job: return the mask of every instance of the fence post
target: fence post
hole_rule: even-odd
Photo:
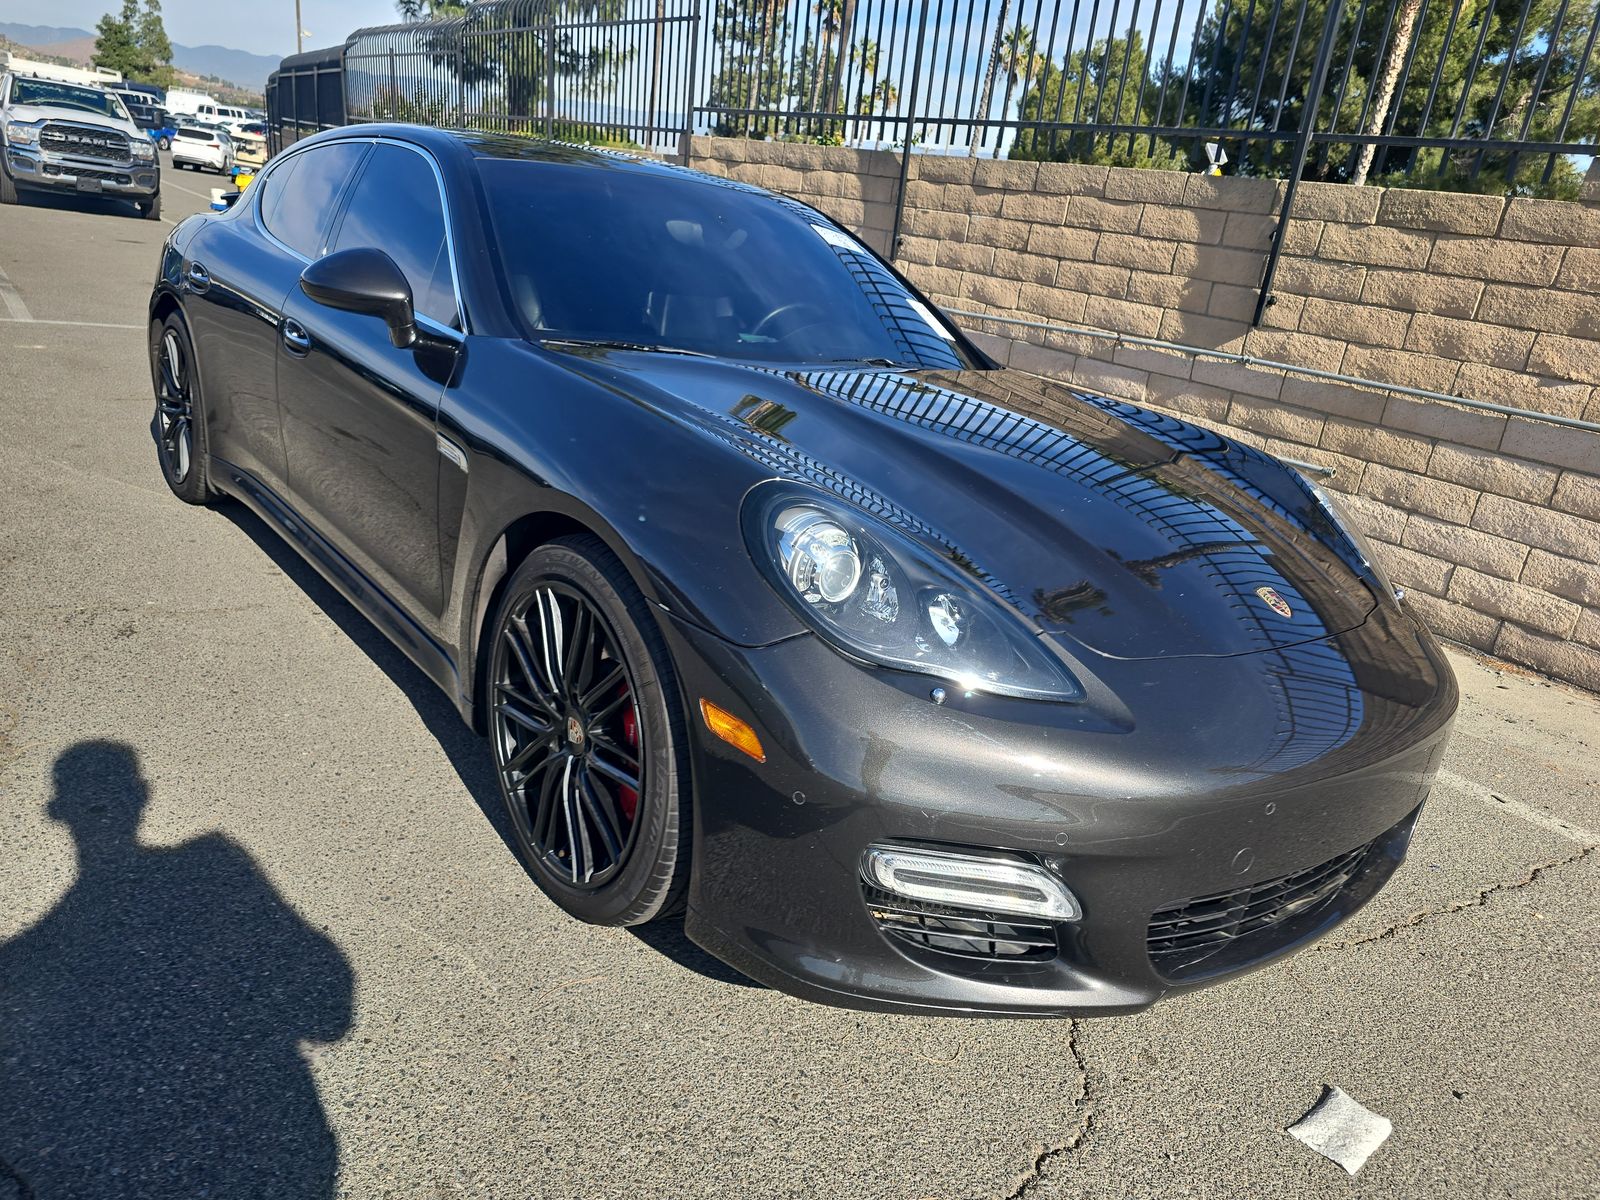
[[[898,258],[900,250],[915,118],[918,100],[928,16],[928,0],[922,0],[918,22],[917,43],[907,107],[907,114],[893,224],[888,257],[892,260]]]
[[[545,140],[554,140],[554,100],[556,41],[556,6],[552,3],[549,8],[545,53]]]
[[[689,29],[689,49],[684,114],[684,127],[680,137],[679,153],[680,165],[689,167],[691,159],[694,118],[696,109],[695,98],[698,82],[698,47],[701,18],[701,11],[697,3],[691,10],[691,21]]]
[[[1291,218],[1292,207],[1313,139],[1320,100],[1325,86],[1340,22],[1343,16],[1345,0],[1330,0],[1311,80],[1307,89],[1301,124],[1296,137],[1293,158],[1277,226],[1269,252],[1252,321],[1252,326],[1259,327],[1271,298],[1271,294],[1285,233]]]

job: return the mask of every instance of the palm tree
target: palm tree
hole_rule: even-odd
[[[1001,50],[1001,58],[1006,70],[1006,86],[1001,111],[1002,119],[1009,115],[1012,96],[1019,80],[1036,78],[1043,70],[1044,58],[1036,49],[1033,31],[1028,26],[1019,26],[1005,36]],[[993,157],[999,158],[1004,135],[1003,129],[997,137]]]
[[[1000,0],[999,12],[996,19],[994,36],[983,82],[973,115],[974,125],[969,143],[969,157],[976,157],[980,132],[975,122],[987,119],[995,78],[999,69],[1007,19],[1009,14],[1010,0]]]
[[[1393,35],[1378,73],[1377,82],[1365,135],[1377,136],[1382,134],[1384,124],[1394,100],[1394,94],[1405,58],[1412,41],[1412,36],[1424,0],[1402,0],[1396,19]],[[1369,142],[1361,147],[1357,165],[1350,181],[1354,185],[1365,184],[1377,152],[1377,144]]]

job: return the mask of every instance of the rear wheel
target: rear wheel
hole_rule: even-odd
[[[564,538],[535,549],[510,578],[495,621],[486,688],[491,742],[501,790],[524,862],[542,889],[567,912],[593,924],[637,926],[681,908],[689,866],[687,735],[671,661],[646,601],[615,556],[596,538],[585,535]]]
[[[150,326],[149,347],[156,401],[152,430],[157,442],[158,458],[165,480],[173,493],[188,504],[206,504],[213,497],[208,480],[209,463],[198,381],[194,373],[192,345],[182,319],[175,313]]]

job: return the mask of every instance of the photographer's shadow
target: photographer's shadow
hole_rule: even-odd
[[[120,742],[88,740],[58,757],[49,815],[72,830],[78,857],[77,880],[49,913],[0,948],[0,1197],[291,1197],[304,1200],[333,1195],[339,1154],[302,1050],[302,1042],[336,1042],[351,1028],[353,989],[352,969],[331,938],[307,925],[275,890],[245,851],[217,832],[171,847],[141,846],[136,834],[149,793],[133,748]]]

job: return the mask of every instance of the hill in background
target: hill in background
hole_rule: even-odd
[[[258,104],[268,76],[279,64],[279,58],[215,45],[187,46],[174,42],[173,47],[173,65],[180,73],[212,88],[222,100],[221,89],[228,86],[254,95]],[[90,31],[74,27],[56,27],[0,22],[0,37],[37,52],[40,56],[57,58],[86,65],[93,55],[95,35]],[[188,80],[181,85],[192,86]]]

